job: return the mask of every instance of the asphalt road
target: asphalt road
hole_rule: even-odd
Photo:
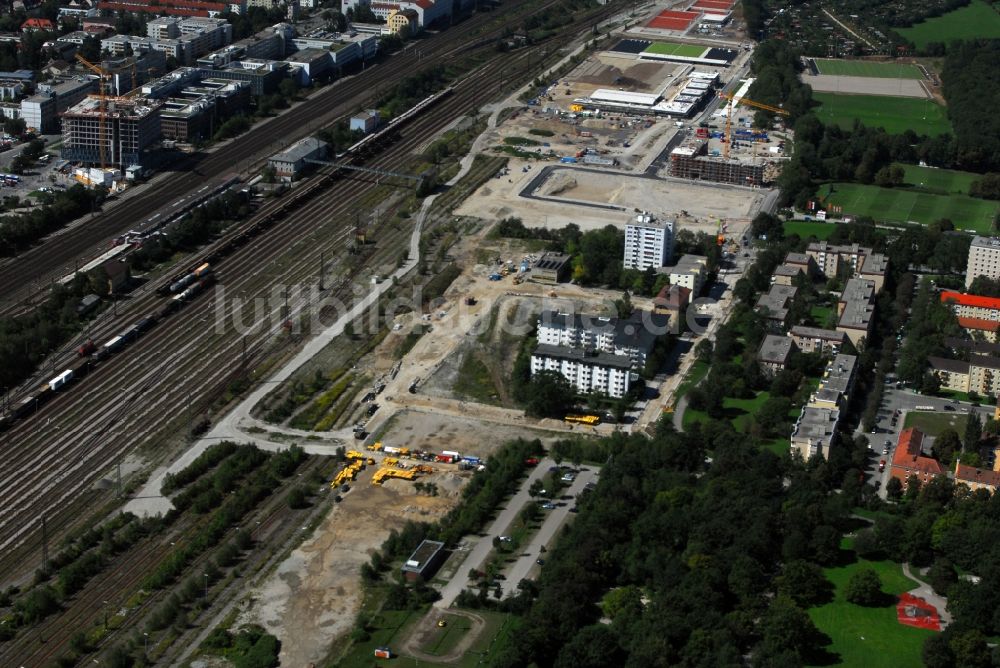
[[[433,605],[442,609],[449,608],[462,590],[471,586],[468,577],[470,569],[481,569],[493,548],[492,540],[496,536],[502,535],[513,522],[525,504],[533,501],[528,491],[533,482],[543,477],[555,463],[551,458],[544,458],[531,472],[516,494],[512,497],[468,553],[462,565],[455,570],[455,576],[440,590],[441,598]],[[516,585],[536,567],[541,545],[550,546],[558,531],[570,515],[569,510],[576,502],[568,499],[564,505],[548,511],[542,525],[518,560],[505,571],[506,581],[500,581],[505,594],[516,591]],[[581,492],[587,483],[594,480],[598,474],[593,467],[584,467],[571,485],[565,488],[562,494],[575,496]]]
[[[547,514],[541,526],[527,546],[525,546],[519,558],[503,572],[506,578],[500,582],[505,597],[518,594],[517,586],[522,580],[535,575],[540,567],[536,562],[540,557],[544,559],[541,549],[544,545],[547,549],[551,547],[558,532],[570,516],[570,509],[576,505],[576,498],[584,489],[587,483],[595,481],[597,474],[594,467],[583,467],[569,486],[563,489],[561,496],[572,496],[574,499],[558,500],[557,508],[541,511]]]

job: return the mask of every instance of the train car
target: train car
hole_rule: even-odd
[[[212,271],[210,263],[204,263],[194,270],[193,274],[197,277],[200,278],[206,275]]]
[[[180,279],[170,284],[169,289],[169,293],[175,294],[181,292],[195,281],[197,277],[193,272],[184,276]]]
[[[88,357],[96,351],[96,346],[92,340],[87,340],[86,342],[77,348],[77,353],[79,357]]]
[[[97,354],[96,359],[100,361],[106,358],[119,350],[124,346],[125,342],[121,335],[119,335],[114,337],[104,344]]]
[[[4,414],[0,416],[0,433],[7,431],[11,427],[14,422],[14,416],[11,414]]]
[[[141,334],[152,328],[156,323],[156,317],[153,315],[149,315],[136,323],[133,328],[137,331],[137,334]]]
[[[73,380],[74,374],[71,369],[67,369],[55,377],[51,379],[48,383],[49,388],[53,391],[57,391],[63,388]]]
[[[88,358],[84,357],[75,361],[74,363],[70,365],[69,369],[72,373],[72,377],[74,381],[86,376],[89,372],[93,362]]]
[[[173,300],[169,300],[157,313],[157,318],[160,320],[164,319],[178,310],[180,306],[179,302]]]
[[[130,343],[139,337],[140,332],[136,323],[130,327],[119,334],[119,336],[122,340],[124,344]]]

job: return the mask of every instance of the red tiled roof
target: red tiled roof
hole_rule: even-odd
[[[915,428],[909,428],[901,431],[892,461],[892,466],[908,469],[910,473],[920,472],[926,474],[937,475],[945,472],[937,460],[922,455],[921,448],[924,436],[923,432]]]
[[[993,471],[988,469],[983,469],[957,463],[955,476],[956,482],[975,483],[981,485],[985,485],[995,489],[1000,486],[1000,472]]]
[[[995,332],[1000,328],[1000,322],[981,318],[963,317],[959,317],[957,318],[959,326],[965,329],[971,329]]]
[[[51,20],[43,18],[28,18],[21,26],[22,30],[27,28],[46,29],[54,29],[54,25]]]
[[[943,291],[940,296],[941,302],[946,304],[949,302],[953,302],[963,306],[969,306],[1000,310],[1000,298],[995,298],[968,294],[964,294],[952,291]]]
[[[431,8],[435,3],[431,0],[411,0],[413,4],[415,4],[425,10]]]

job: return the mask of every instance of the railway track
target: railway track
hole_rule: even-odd
[[[37,559],[39,517],[47,516],[50,535],[57,536],[79,520],[77,505],[94,480],[137,447],[157,441],[157,435],[197,416],[241,368],[244,339],[231,330],[206,332],[206,326],[221,315],[228,322],[233,316],[234,302],[221,302],[217,295],[200,298],[140,339],[123,354],[100,366],[73,392],[55,398],[40,416],[17,425],[5,436],[3,448],[9,455],[0,465],[0,502],[6,509],[0,525],[0,570],[10,580]],[[277,280],[311,284],[322,252],[334,266],[346,258],[345,242],[353,229],[352,202],[373,188],[370,182],[343,179],[224,261],[218,268],[219,281],[229,295],[258,296]],[[455,95],[405,128],[400,141],[368,164],[375,166],[397,166],[406,156],[475,102],[485,101],[500,67],[529,71],[538,50],[529,50],[495,59],[455,86]],[[277,346],[283,304],[264,312],[246,341],[251,365]],[[399,243],[408,239],[409,229],[394,230],[384,221],[374,232],[381,240],[367,264],[394,266]],[[105,333],[115,332],[126,322],[133,322],[158,302],[152,294],[139,296],[124,315],[104,323]],[[307,296],[288,301],[293,315],[309,305]],[[350,277],[345,277],[334,295],[349,297]]]
[[[245,171],[259,159],[344,117],[362,107],[404,77],[424,68],[443,63],[473,48],[486,48],[508,25],[499,19],[509,14],[518,15],[523,6],[528,8],[527,16],[555,6],[558,0],[549,0],[535,6],[531,0],[509,0],[492,12],[478,13],[447,30],[421,41],[357,75],[341,80],[290,109],[209,153],[187,156],[172,166],[170,178],[155,183],[99,216],[0,264],[0,316],[17,310],[25,303],[35,303],[47,293],[46,284],[73,271],[76,259],[89,254],[96,255],[95,250],[173,200],[215,178],[241,168]]]
[[[115,627],[108,629],[102,640],[104,647],[137,628],[148,612],[170,595],[172,587],[152,592],[137,606],[125,608],[127,600],[138,591],[143,579],[169,555],[171,548],[193,538],[208,520],[208,516],[197,517],[181,530],[171,526],[165,535],[150,536],[135,548],[121,555],[73,597],[65,610],[49,617],[32,630],[0,646],[0,663],[5,665],[46,667],[69,647],[71,639],[77,632],[90,628],[102,620],[120,616]],[[297,524],[287,522],[301,513],[289,508],[281,495],[273,495],[244,520],[253,523],[252,534],[257,543],[277,530],[294,531]],[[200,555],[189,565],[188,572],[201,572],[215,554],[211,550]],[[298,470],[298,476],[323,467],[318,458],[311,458]],[[219,541],[220,546],[231,538],[230,534]],[[239,566],[246,567],[246,559]]]
[[[169,417],[183,411],[193,398],[189,380],[197,377],[199,388],[216,386],[239,368],[243,340],[231,332],[203,335],[217,308],[210,299],[204,298],[191,304],[135,343],[128,352],[99,367],[76,391],[55,398],[38,418],[15,426],[4,439],[13,455],[0,466],[0,502],[7,508],[0,525],[1,550],[11,555],[31,537],[41,515],[50,516],[49,528],[54,532],[74,518],[54,516],[54,508],[69,507],[99,472],[108,470],[126,451],[152,437]],[[257,294],[278,278],[308,282],[321,252],[326,251],[335,263],[345,257],[344,242],[353,226],[351,201],[371,187],[371,183],[344,180],[273,227],[267,236],[252,242],[219,267],[220,284],[230,293]],[[404,136],[386,155],[373,161],[374,166],[396,164],[457,113],[468,108],[474,95],[483,96],[482,78],[491,78],[498,66],[495,62],[457,86],[455,95],[404,130]],[[259,328],[247,348],[259,351],[281,327],[274,307],[263,316],[274,324]],[[381,249],[389,249],[381,260],[392,262],[396,242],[408,236],[408,230],[392,231],[383,223]],[[153,305],[156,299],[149,295],[137,301],[133,313]],[[233,302],[222,305],[224,319],[232,319]],[[304,298],[289,304],[294,313],[306,305]],[[301,227],[312,226],[313,236],[303,237]],[[156,386],[155,399],[144,393]],[[119,325],[108,323],[108,332]],[[171,349],[169,356],[156,353]]]

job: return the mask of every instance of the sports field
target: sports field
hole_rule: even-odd
[[[852,60],[814,59],[820,74],[829,75],[888,78],[922,79],[923,75],[919,68],[911,64],[884,63]]]
[[[826,124],[835,124],[848,130],[853,127],[854,119],[858,119],[865,125],[871,127],[882,127],[891,134],[900,134],[909,129],[920,135],[934,136],[951,132],[952,129],[944,108],[929,100],[866,95],[851,95],[815,92],[812,97],[822,105],[815,109],[817,116]]]
[[[707,49],[703,46],[692,45],[663,42],[653,42],[646,48],[644,52],[660,55],[667,55],[696,58],[702,55]]]
[[[937,194],[968,194],[972,182],[979,179],[981,175],[969,172],[925,167],[903,164],[905,175],[905,184]]]
[[[982,0],[973,0],[970,4],[938,17],[928,20],[907,28],[897,28],[896,31],[906,39],[914,43],[919,49],[932,42],[946,43],[955,40],[982,38],[1000,38],[1000,14],[987,3]]]
[[[890,189],[867,185],[844,183],[823,186],[819,193],[826,203],[841,206],[844,215],[869,216],[877,221],[900,222],[912,221],[922,224],[929,224],[941,218],[948,218],[960,229],[984,233],[990,232],[994,218],[1000,208],[1000,203],[968,197],[960,194],[938,195],[901,188]]]

